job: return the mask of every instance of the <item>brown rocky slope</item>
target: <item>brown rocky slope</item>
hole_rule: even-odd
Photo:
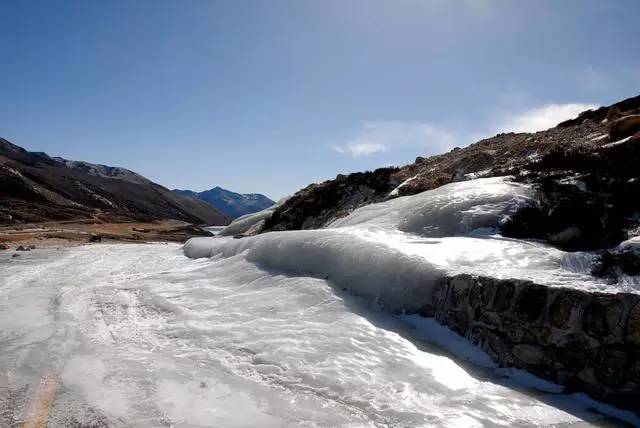
[[[225,225],[230,220],[211,206],[198,199],[179,195],[127,169],[94,164],[51,157],[44,153],[30,152],[0,137],[0,225],[72,220],[94,218],[104,222],[137,221],[151,221],[163,219],[175,219],[194,224]]]

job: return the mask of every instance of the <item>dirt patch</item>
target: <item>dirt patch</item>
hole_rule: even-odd
[[[10,226],[0,227],[0,242],[10,250],[14,250],[19,246],[35,245],[37,247],[66,246],[81,245],[85,243],[107,241],[142,242],[184,242],[194,236],[209,236],[211,233],[197,226],[177,220],[167,220],[148,222],[126,222],[116,223],[94,222],[81,220],[81,221],[34,223],[17,226]]]

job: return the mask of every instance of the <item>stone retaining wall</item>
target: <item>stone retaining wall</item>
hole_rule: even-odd
[[[504,366],[524,369],[540,377],[565,386],[567,392],[582,391],[597,399],[640,413],[640,295],[626,293],[610,294],[588,292],[572,289],[547,287],[527,281],[515,280],[503,280],[467,275],[458,275],[442,279],[442,285],[434,297],[435,316],[438,321],[470,339],[490,355],[493,360]]]

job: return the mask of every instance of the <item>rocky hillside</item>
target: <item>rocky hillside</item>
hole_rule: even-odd
[[[92,218],[98,218],[104,221],[145,221],[163,219],[176,219],[196,224],[225,225],[230,219],[209,205],[197,199],[178,195],[134,172],[126,169],[68,160],[37,152],[30,152],[0,137],[0,224],[6,224]]]
[[[516,179],[534,184],[541,194],[542,205],[519,213],[504,227],[503,234],[515,237],[545,239],[558,246],[569,250],[603,248],[615,245],[634,233],[640,211],[640,95],[609,106],[584,112],[574,119],[561,123],[553,128],[535,133],[506,133],[482,140],[465,148],[456,148],[445,154],[424,158],[420,157],[412,164],[397,168],[383,168],[370,172],[339,175],[333,180],[311,185],[301,190],[275,211],[263,226],[262,231],[291,230],[319,228],[361,206],[391,198],[419,193],[451,182],[491,176],[514,175]]]
[[[175,189],[174,192],[181,195],[195,197],[209,204],[228,217],[234,219],[249,214],[261,211],[274,205],[276,202],[261,194],[242,194],[233,192],[217,186],[209,190],[201,192],[196,192],[189,190],[183,190]]]

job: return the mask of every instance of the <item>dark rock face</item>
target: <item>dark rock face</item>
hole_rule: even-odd
[[[320,228],[332,220],[346,215],[354,208],[371,203],[382,201],[394,187],[391,177],[398,169],[394,168],[381,168],[374,171],[344,175],[339,175],[335,180],[310,185],[293,196],[284,204],[275,210],[274,214],[266,221],[262,231],[291,230]]]
[[[558,150],[549,153],[527,171],[516,172],[518,180],[532,184],[539,192],[541,203],[539,207],[529,207],[518,212],[502,227],[502,234],[510,237],[543,239],[565,250],[591,250],[613,247],[627,238],[627,231],[638,225],[632,216],[640,210],[640,181],[637,166],[640,161],[640,135],[622,143],[587,151],[579,149]]]
[[[635,275],[640,275],[640,255],[631,250],[626,250],[616,251],[609,250],[602,252],[594,264],[592,272],[595,276],[608,278],[615,282],[618,278],[620,273],[632,276]]]
[[[546,287],[526,281],[497,279],[467,275],[457,275],[442,280],[441,289],[434,296],[435,317],[440,322],[479,345],[495,361],[503,366],[521,368],[543,378],[565,386],[572,391],[584,391],[597,399],[634,411],[638,410],[637,402],[640,392],[640,296],[626,293],[612,294],[594,293],[571,289]]]

